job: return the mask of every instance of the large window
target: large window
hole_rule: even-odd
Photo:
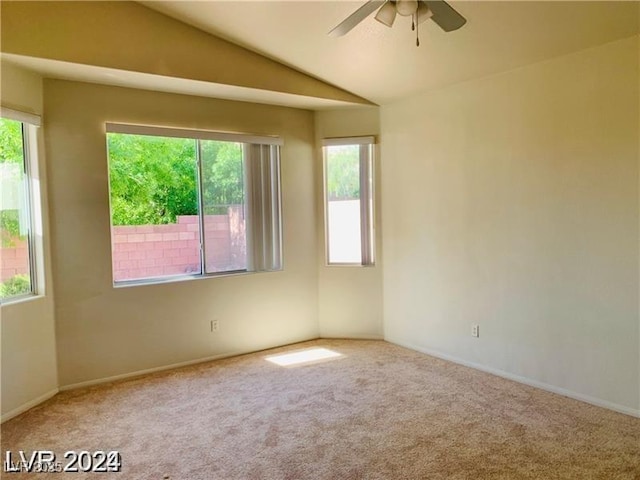
[[[282,266],[280,194],[280,140],[276,138],[187,130],[114,124],[107,124],[107,136],[110,182],[113,274],[114,282],[133,282],[238,272],[280,270]]]
[[[373,186],[373,137],[359,137],[357,138],[345,138],[325,139],[323,143],[326,241],[327,264],[332,265],[374,265]]]
[[[0,302],[4,303],[36,293],[36,273],[34,228],[36,221],[33,208],[39,204],[39,199],[33,197],[38,194],[34,178],[31,173],[35,168],[36,129],[40,122],[40,117],[3,108],[0,119]]]

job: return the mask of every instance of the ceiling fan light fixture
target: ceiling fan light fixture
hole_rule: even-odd
[[[412,15],[417,12],[418,6],[418,0],[396,0],[396,9],[398,14],[404,16],[408,16]]]
[[[328,36],[343,36],[375,12],[375,19],[389,27],[393,25],[396,14],[411,17],[412,30],[418,34],[418,25],[430,18],[445,32],[450,32],[458,29],[466,24],[466,19],[455,10],[444,0],[368,0],[329,32]]]
[[[432,17],[434,15],[432,10],[428,6],[425,2],[419,0],[416,13],[417,23],[420,24]]]
[[[375,19],[388,27],[392,26],[395,20],[396,14],[396,7],[393,1],[387,1],[379,10],[375,16]]]

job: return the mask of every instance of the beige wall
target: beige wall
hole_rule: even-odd
[[[321,140],[325,138],[355,136],[380,135],[379,107],[360,108],[315,112],[315,126],[317,150],[316,186],[318,206],[317,210],[318,254],[319,273],[318,278],[320,333],[323,337],[374,338],[382,338],[382,249],[380,205],[380,160],[377,153],[375,166],[376,180],[376,265],[369,267],[339,266],[326,266],[323,190],[323,176]],[[379,153],[379,145],[375,151]]]
[[[50,200],[53,224],[54,279],[56,283],[56,315],[61,387],[204,358],[256,350],[318,337],[318,309],[315,216],[314,182],[313,114],[309,111],[61,81],[45,80],[46,143],[52,168],[50,172]],[[106,121],[261,134],[275,134],[283,137],[282,162],[282,185],[284,224],[284,271],[192,280],[175,283],[119,288],[112,287],[108,179],[104,126]],[[219,319],[219,333],[209,333],[209,321]]]
[[[368,108],[315,112],[52,80],[45,81],[44,129],[49,165],[50,204],[56,304],[55,342],[51,278],[44,297],[2,307],[2,414],[5,418],[57,391],[56,346],[62,387],[184,362],[254,350],[316,337],[381,337],[388,340],[631,413],[640,413],[640,330],[639,157],[640,107],[639,46],[637,37],[491,77],[456,85],[381,108]],[[107,176],[104,121],[125,122],[279,135],[285,138],[282,169],[285,237],[285,271],[114,289],[111,280]],[[379,134],[382,138],[377,174],[377,265],[373,268],[325,267],[320,138]],[[357,101],[344,93],[246,57],[236,79],[215,77],[206,63],[180,63],[186,49],[166,45],[165,64],[134,57],[145,49],[104,57],[105,66],[276,89]],[[36,113],[42,112],[42,78],[3,63],[1,97],[3,105]],[[98,64],[93,50],[76,45],[49,44],[36,38],[3,45],[3,51]],[[135,16],[148,19],[153,30],[173,22],[132,3]],[[50,5],[11,2],[9,7],[23,13],[35,7],[45,19]],[[51,11],[80,29],[86,27],[61,14],[64,1]],[[218,42],[184,30],[191,43]],[[480,323],[480,339],[470,337],[470,324]],[[211,319],[220,320],[220,332],[209,333]],[[252,70],[274,69],[270,76],[254,76]],[[235,65],[238,55],[221,55]],[[109,10],[109,19],[123,13]]]
[[[9,419],[57,392],[57,376],[53,294],[50,266],[47,203],[46,165],[44,151],[40,147],[39,158],[39,171],[33,173],[33,177],[39,180],[43,201],[43,230],[39,234],[37,240],[39,257],[39,295],[29,299],[0,306],[1,368],[1,408],[2,420]],[[1,87],[0,92],[0,101],[3,106],[35,114],[42,114],[42,77],[2,61],[0,68]]]
[[[366,104],[371,104],[362,98],[251,51],[214,36],[134,2],[110,1],[91,2],[46,1],[42,2],[2,2],[0,49],[7,53],[67,62],[184,79],[194,80]]]
[[[385,337],[391,341],[450,358],[620,410],[640,415],[638,194],[639,120],[638,36],[498,75],[453,86],[382,108],[383,203],[385,272],[384,283]],[[480,338],[469,335],[473,323],[480,324]]]

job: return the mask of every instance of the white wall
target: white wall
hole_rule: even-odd
[[[457,85],[382,107],[383,210],[385,339],[501,373],[623,411],[640,414],[639,260],[638,225],[639,107],[638,36],[498,75]],[[470,337],[472,323],[480,324],[480,338]]]
[[[50,201],[53,224],[54,279],[56,283],[56,316],[61,387],[204,358],[257,350],[318,337],[318,308],[315,215],[314,183],[313,114],[309,111],[61,81],[45,80],[46,145],[50,162]],[[105,121],[263,134],[275,134],[283,137],[282,162],[282,184],[284,223],[284,271],[193,280],[176,283],[118,288],[112,287],[108,177],[104,127]],[[219,319],[219,333],[209,333],[209,321]]]
[[[47,201],[46,166],[44,150],[39,148],[39,172],[33,172],[34,178],[39,178],[43,201],[43,231],[37,242],[42,245],[40,274],[45,276],[39,280],[40,295],[21,301],[0,306],[1,368],[1,412],[3,421],[16,415],[56,393],[57,385],[56,348],[54,322],[53,289],[50,266]],[[1,80],[0,99],[2,106],[36,114],[42,114],[42,78],[38,75],[2,61],[0,75]]]
[[[322,155],[321,142],[322,138],[378,135],[380,131],[379,108],[375,107],[362,108],[315,112],[316,152],[317,156],[316,173],[316,187],[318,207],[316,211],[318,239],[318,280],[320,333],[321,337],[360,338],[382,338],[382,249],[380,203],[379,174],[380,168],[379,155],[376,155],[375,169],[376,173],[376,265],[368,267],[340,266],[327,266],[325,255],[325,240]]]

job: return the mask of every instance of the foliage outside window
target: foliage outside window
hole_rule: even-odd
[[[32,232],[32,201],[30,193],[30,175],[29,138],[34,132],[35,126],[9,117],[21,116],[20,112],[13,112],[3,108],[3,116],[0,120],[0,299],[3,303],[31,294],[35,291],[34,264],[34,254]]]
[[[113,275],[115,283],[221,273],[274,270],[281,270],[281,239],[279,175],[279,147],[277,139],[234,134],[108,124],[107,142],[108,146],[111,206]]]
[[[323,148],[324,158],[324,175],[326,242],[327,263],[331,265],[374,265],[373,220],[373,137],[355,138],[325,139]]]

